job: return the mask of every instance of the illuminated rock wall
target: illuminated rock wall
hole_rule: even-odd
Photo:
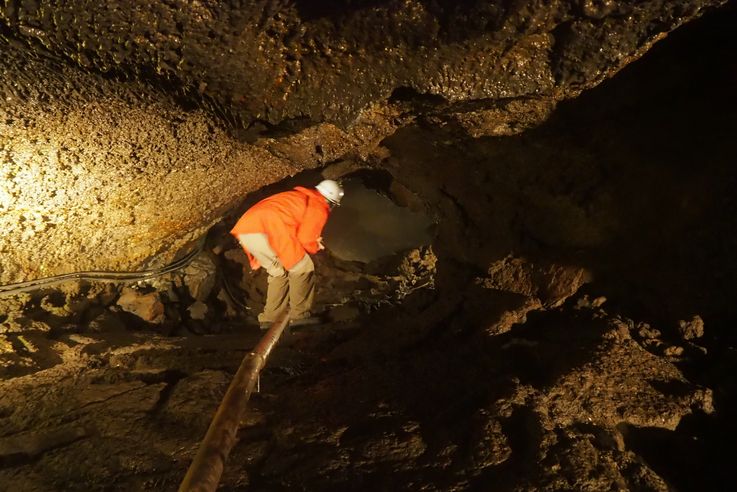
[[[675,28],[723,1],[651,2],[483,2],[369,1],[332,3],[265,1],[230,6],[200,2],[162,2],[90,3],[81,1],[63,3],[9,1],[0,6],[0,117],[0,284],[86,269],[135,269],[151,260],[166,261],[220,217],[241,202],[244,194],[303,170],[344,159],[379,164],[386,152],[379,146],[383,138],[415,121],[473,136],[517,134],[546,120],[558,101],[575,96],[615,73]]]

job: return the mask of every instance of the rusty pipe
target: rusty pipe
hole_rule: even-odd
[[[290,318],[285,314],[267,331],[253,351],[246,355],[228,388],[216,412],[205,436],[178,490],[180,492],[214,492],[217,487],[228,456],[236,441],[237,432],[248,401],[258,378],[259,372],[264,366],[269,355],[281,336]]]

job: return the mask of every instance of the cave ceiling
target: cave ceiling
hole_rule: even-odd
[[[721,0],[660,1],[564,0],[554,1],[342,0],[338,2],[273,0],[220,2],[175,0],[110,2],[6,1],[0,7],[0,224],[1,284],[73,271],[133,269],[170,259],[241,202],[247,193],[303,171],[342,161],[380,167],[388,152],[381,141],[420,118],[433,126],[451,126],[471,138],[517,134],[546,120],[558,102],[575,97],[618,72],[680,26],[725,3]]]

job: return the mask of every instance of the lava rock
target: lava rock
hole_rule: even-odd
[[[125,329],[124,323],[117,317],[108,311],[104,311],[90,322],[88,326],[89,331],[95,332],[112,331],[120,331]]]
[[[143,294],[131,288],[125,288],[116,304],[122,309],[137,316],[145,321],[152,323],[160,323],[164,321],[164,306],[157,292],[152,292],[147,294]]]
[[[572,266],[531,262],[525,259],[510,256],[494,263],[489,268],[487,277],[479,280],[485,286],[483,287],[522,294],[530,297],[539,298],[544,305],[551,307],[559,305],[569,297],[576,293],[581,286],[589,281],[591,275],[584,268]]]
[[[471,438],[472,442],[471,455],[471,460],[474,468],[479,470],[502,463],[508,459],[512,454],[512,450],[505,434],[503,433],[501,424],[498,420],[491,417],[487,412],[481,411],[474,418],[474,427]]]
[[[195,320],[204,320],[208,312],[208,305],[200,301],[196,301],[196,302],[189,306],[188,311],[191,318]]]
[[[679,323],[678,330],[684,340],[691,340],[703,337],[704,333],[704,322],[700,316],[696,315],[692,319],[687,321],[681,320]]]
[[[209,253],[203,252],[194,259],[184,270],[184,283],[187,287],[192,298],[198,301],[205,301],[212,291],[215,285],[217,276],[217,267],[213,258]]]

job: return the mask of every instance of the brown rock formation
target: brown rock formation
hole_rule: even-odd
[[[383,155],[378,142],[420,114],[441,125],[453,123],[474,136],[513,134],[542,122],[558,102],[597,84],[645,52],[655,41],[722,0],[623,2],[461,2],[406,0],[321,2],[265,0],[242,5],[201,2],[58,3],[43,1],[34,2],[8,1],[0,9],[0,158],[3,180],[0,184],[2,283],[85,269],[133,269],[156,259],[166,261],[241,200],[246,193],[300,171],[343,158],[377,160]]]

